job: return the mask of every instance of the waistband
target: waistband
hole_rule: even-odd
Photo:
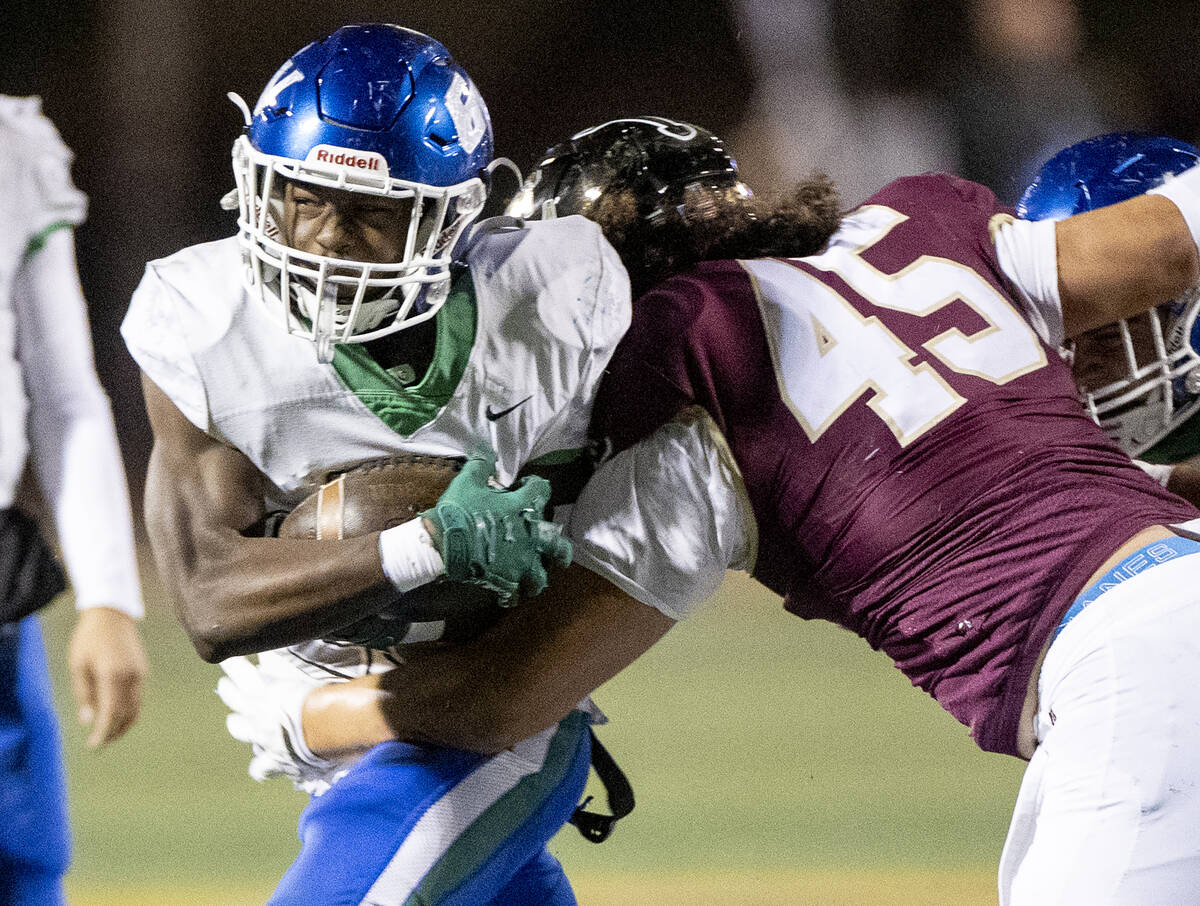
[[[1153,567],[1191,554],[1200,553],[1200,541],[1176,536],[1152,542],[1133,553],[1102,576],[1092,585],[1078,595],[1055,629],[1051,637],[1052,642],[1071,620],[1106,592],[1127,580]]]

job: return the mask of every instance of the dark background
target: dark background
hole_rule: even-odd
[[[99,372],[111,395],[135,494],[150,443],[134,367],[116,331],[145,261],[232,232],[233,218],[216,204],[232,184],[227,155],[241,118],[224,93],[236,90],[252,103],[275,69],[302,45],[350,21],[393,21],[441,39],[474,77],[492,113],[497,151],[526,167],[541,150],[581,128],[623,114],[656,113],[700,123],[728,138],[749,182],[762,194],[818,166],[836,177],[848,206],[896,175],[928,169],[952,169],[991,186],[1004,201],[1014,202],[1040,160],[1057,147],[1111,128],[1150,128],[1195,141],[1199,123],[1195,58],[1200,42],[1200,14],[1195,3],[1074,0],[828,0],[655,0],[460,2],[235,2],[231,0],[64,0],[52,3],[7,0],[0,38],[0,93],[42,95],[45,108],[77,155],[74,175],[91,202],[89,220],[78,232],[80,273],[90,303]]]
[[[1196,48],[1200,46],[1198,3],[1110,0],[655,0],[468,2],[234,2],[230,0],[1,0],[0,93],[38,95],[77,156],[73,175],[92,200],[89,220],[78,232],[80,274],[89,300],[99,372],[112,397],[134,495],[139,495],[150,442],[135,367],[121,344],[117,329],[146,261],[234,231],[233,219],[217,202],[233,186],[228,151],[242,121],[224,93],[234,89],[252,103],[275,69],[302,45],[350,21],[391,21],[428,32],[446,44],[477,82],[491,110],[498,151],[526,167],[543,149],[580,128],[620,115],[655,113],[698,122],[728,139],[748,182],[765,195],[818,166],[837,179],[848,207],[896,176],[928,169],[954,169],[1014,202],[1040,162],[1059,147],[1111,128],[1150,128],[1195,141],[1200,134]],[[569,829],[554,842],[584,903],[994,903],[994,871],[1021,765],[976,751],[964,731],[881,658],[836,626],[805,624],[802,634],[770,594],[735,576],[708,613],[683,625],[604,689],[601,704],[615,717],[604,738],[638,787],[638,813],[602,848],[585,844]],[[220,732],[225,711],[212,691],[216,670],[194,658],[147,561],[145,634],[152,664],[145,716],[119,746],[90,753],[71,714],[64,670],[55,670],[67,755],[76,848],[75,890],[100,890],[87,904],[260,904],[296,851],[294,819],[303,801],[284,782],[256,785],[245,778],[245,748]],[[49,651],[65,650],[73,612],[59,605],[47,617]],[[686,888],[653,883],[672,870],[699,878]],[[804,890],[786,886],[797,869],[810,880]]]

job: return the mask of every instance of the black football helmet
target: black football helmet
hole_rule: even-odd
[[[510,215],[534,220],[580,213],[586,217],[601,197],[617,191],[630,192],[636,201],[638,218],[653,221],[672,208],[688,220],[704,215],[705,208],[729,192],[748,197],[751,191],[739,180],[737,161],[727,152],[723,140],[701,127],[656,116],[640,116],[613,120],[582,131],[547,150],[526,179],[522,189],[507,209]]]

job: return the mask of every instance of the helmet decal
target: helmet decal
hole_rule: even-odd
[[[266,108],[276,106],[280,93],[290,86],[303,81],[305,77],[303,73],[295,67],[290,59],[273,77],[271,82],[266,86],[255,105],[253,112],[254,117],[260,116]]]
[[[357,151],[320,144],[312,147],[304,162],[312,164],[327,164],[333,166],[342,166],[353,169],[374,171],[386,177],[388,173],[387,159],[381,154],[370,151]]]
[[[610,121],[581,131],[572,136],[573,141],[582,138],[604,129],[608,126],[625,123],[638,123],[650,126],[663,136],[681,141],[689,141],[697,137],[699,130],[694,125],[658,117],[629,117]]]
[[[461,74],[456,72],[444,99],[447,110],[456,128],[459,144],[469,153],[474,151],[487,134],[489,127],[486,109],[478,92]]]

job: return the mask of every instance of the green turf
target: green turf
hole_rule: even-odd
[[[735,576],[700,617],[675,629],[652,651],[596,695],[613,722],[599,733],[634,782],[639,807],[604,845],[587,844],[569,827],[551,845],[568,869],[587,874],[860,868],[916,870],[995,865],[1022,768],[1018,760],[979,753],[960,726],[860,640],[828,625],[806,623],[783,613],[777,598]],[[197,659],[150,582],[151,613],[145,625],[152,672],[144,717],[128,738],[101,752],[86,751],[73,720],[63,721],[77,853],[72,879],[83,884],[123,881],[270,885],[296,852],[295,819],[305,800],[284,781],[256,784],[245,775],[246,748],[224,734],[224,708],[213,692],[219,671]],[[65,599],[46,615],[46,633],[59,701],[66,709],[65,645],[72,615]]]

